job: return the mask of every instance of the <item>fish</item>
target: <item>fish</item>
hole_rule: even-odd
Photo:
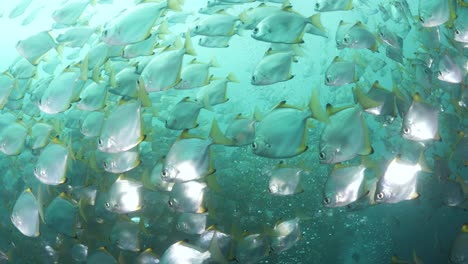
[[[439,62],[437,74],[437,78],[442,81],[450,83],[461,83],[466,75],[466,73],[463,73],[462,70],[457,62],[454,57],[449,55],[446,51],[445,53],[442,57]]]
[[[108,89],[109,93],[128,97],[133,98],[138,98],[138,87],[137,83],[140,76],[137,72],[135,67],[127,67],[116,73],[115,77],[111,78],[110,82],[114,84]]]
[[[211,146],[215,144],[222,145],[230,145],[231,143],[222,133],[219,128],[216,120],[213,120],[210,132],[210,138],[206,139],[195,135],[191,135],[185,130],[177,140],[171,146],[164,160],[161,176],[164,181],[173,182],[186,182],[201,179],[215,172],[211,165]]]
[[[454,40],[460,42],[464,43],[468,43],[468,21],[465,19],[468,15],[468,9],[466,8],[459,8],[457,11],[457,17],[453,23],[454,30],[453,32]]]
[[[330,86],[339,86],[343,85],[357,82],[360,78],[363,72],[359,69],[359,65],[353,62],[344,60],[338,56],[336,56],[327,68],[325,72],[325,77],[324,81],[325,85]]]
[[[284,6],[289,4],[285,0],[285,4],[280,8],[276,6],[270,6],[263,3],[260,4],[256,7],[251,7],[243,11],[239,15],[239,20],[242,22],[241,27],[246,30],[251,30],[255,28],[262,20],[270,15],[274,14],[275,12],[279,12],[283,9],[292,6]]]
[[[98,32],[100,32],[101,28],[99,27],[94,28],[89,26],[83,26],[79,27],[73,27],[62,33],[57,36],[55,40],[59,43],[63,43],[65,46],[74,48],[83,47],[90,39],[92,35]]]
[[[88,254],[88,248],[86,245],[80,244],[75,244],[71,249],[71,253],[73,260],[80,262],[85,262],[87,258]]]
[[[106,103],[107,92],[108,92],[106,83],[104,82],[100,83],[92,82],[83,89],[80,94],[80,98],[76,105],[76,108],[85,111],[94,111],[103,109]]]
[[[8,17],[11,19],[13,19],[22,15],[30,5],[32,1],[33,0],[21,0],[10,12]]]
[[[235,250],[235,256],[238,261],[242,263],[251,264],[256,263],[270,254],[270,246],[271,244],[270,239],[265,234],[251,234],[244,237],[239,241]]]
[[[14,156],[20,154],[20,153],[24,147],[28,131],[24,124],[20,122],[14,122],[7,126],[0,134],[0,151],[5,154],[10,156]]]
[[[455,263],[465,263],[468,258],[468,253],[466,249],[466,248],[468,244],[468,226],[467,224],[463,224],[460,230],[452,243],[452,244],[450,248],[449,257],[450,262]]]
[[[259,22],[252,32],[251,37],[257,40],[274,43],[286,43],[290,44],[299,43],[303,43],[303,37],[306,25],[311,24],[318,28],[323,29],[323,26],[320,21],[320,16],[317,14],[307,18],[295,12],[292,12],[288,10],[284,10],[283,12],[277,12],[268,16]]]
[[[217,247],[219,251],[218,255],[223,257],[218,257],[218,259],[222,259],[224,256],[224,259],[229,259],[234,242],[233,235],[224,233],[216,228],[216,226],[211,226],[202,232],[194,244],[198,247],[203,250],[209,250],[215,246]]]
[[[396,33],[392,31],[385,25],[379,24],[377,28],[378,30],[378,37],[386,44],[396,49],[401,50],[403,49],[403,38],[401,37]]]
[[[158,255],[155,254],[151,248],[147,248],[147,249],[140,253],[136,259],[136,263],[140,264],[151,263],[159,263],[159,259]]]
[[[89,254],[87,259],[86,262],[86,263],[93,264],[105,263],[110,264],[115,264],[119,263],[117,261],[105,247],[101,247],[97,249],[96,248],[93,253]]]
[[[195,88],[202,87],[209,84],[212,79],[209,70],[212,67],[219,67],[219,66],[215,58],[213,58],[207,63],[198,62],[195,58],[187,65],[183,69],[181,73],[181,81],[173,88],[178,89],[191,89]]]
[[[24,190],[15,202],[11,216],[11,220],[14,226],[24,235],[28,237],[37,237],[40,235],[39,226],[39,206],[37,201],[30,188]]]
[[[340,0],[336,1],[324,0],[317,0],[317,1],[314,6],[314,10],[318,12],[342,11],[345,11],[353,9],[353,1],[351,0]]]
[[[291,64],[294,59],[293,54],[289,52],[285,53],[283,52],[279,52],[266,55],[257,65],[252,75],[251,80],[251,85],[266,85],[273,84],[278,82],[287,81],[295,77],[291,73]]]
[[[85,117],[82,123],[80,131],[84,136],[89,137],[98,137],[101,133],[102,125],[104,121],[106,115],[102,112],[96,111],[92,111]]]
[[[69,237],[75,237],[76,235],[78,223],[78,211],[77,202],[70,197],[64,193],[61,193],[59,196],[55,197],[47,207],[45,214],[45,221],[47,225],[51,228],[55,230],[59,233],[65,235]]]
[[[116,245],[119,249],[128,251],[139,252],[140,250],[140,229],[138,224],[131,221],[126,220],[122,220],[116,222],[113,227],[110,234],[110,240],[112,244]]]
[[[44,7],[44,5],[40,5],[42,6],[38,7],[32,11],[22,20],[21,25],[24,26],[31,24],[36,18],[39,13]]]
[[[191,34],[195,35],[210,36],[231,36],[236,34],[236,26],[239,19],[237,16],[233,16],[228,14],[224,12],[220,12],[207,16],[206,16],[195,21],[192,29],[191,30]]]
[[[50,142],[53,130],[52,126],[46,123],[42,122],[38,122],[33,125],[30,130],[30,141],[29,146],[30,144],[31,149],[39,149],[44,147]]]
[[[169,129],[178,130],[190,129],[194,128],[198,126],[197,120],[200,110],[204,107],[203,104],[198,101],[194,100],[189,97],[185,97],[170,109],[167,119],[165,121],[165,127]]]
[[[199,102],[202,102],[207,110],[211,110],[211,107],[220,104],[227,102],[229,100],[227,97],[227,83],[240,83],[236,76],[232,72],[224,78],[219,79],[217,78],[212,78],[210,83],[202,87],[197,93],[196,97]]]
[[[76,24],[90,3],[93,7],[95,4],[95,0],[72,0],[65,3],[59,8],[54,11],[51,16],[54,21],[60,25],[68,26],[72,26]]]
[[[178,0],[166,0],[160,3],[154,2],[146,2],[130,7],[104,25],[101,37],[101,40],[110,45],[116,45],[120,46],[137,43],[146,39],[151,36],[151,30],[154,25],[163,11],[167,8],[176,10],[180,10],[180,4]]]
[[[144,138],[141,117],[141,103],[138,101],[130,101],[118,106],[113,110],[105,120],[102,126],[101,133],[98,139],[98,149],[102,152],[114,153],[126,151],[138,145]]]
[[[110,211],[120,214],[125,214],[137,211],[141,209],[142,205],[141,193],[141,189],[143,185],[139,182],[134,180],[125,178],[121,174],[111,186],[108,192],[108,199],[105,203],[105,208]]]
[[[302,237],[302,233],[299,224],[300,220],[298,217],[293,219],[287,220],[276,223],[272,231],[271,244],[272,249],[274,253],[285,251],[289,249],[295,245]]]
[[[121,152],[113,153],[109,153],[101,152],[97,151],[96,159],[98,164],[100,164],[103,169],[108,172],[113,173],[117,173],[117,174],[126,172],[131,170],[139,166],[141,162],[139,153],[138,146],[136,146],[129,150]]]
[[[306,144],[306,138],[307,120],[312,116],[309,111],[305,111],[297,107],[289,105],[284,101],[282,101],[276,106],[262,119],[258,123],[256,129],[254,142],[251,145],[253,153],[259,156],[271,158],[287,158],[296,156],[306,151],[308,148]],[[309,104],[310,110],[313,111],[312,106],[315,103],[312,96]],[[283,124],[280,126],[277,124]]]
[[[427,27],[435,27],[444,24],[450,20],[454,16],[452,9],[450,1],[429,1],[419,0],[418,12],[419,20],[422,26]]]
[[[179,231],[184,233],[193,235],[200,234],[204,232],[206,228],[207,216],[207,214],[185,213],[181,213],[177,219],[176,228]]]
[[[146,56],[153,55],[154,53],[154,49],[157,47],[159,38],[157,33],[155,32],[145,39],[145,40],[131,44],[126,45],[124,49],[123,50],[122,57],[127,58],[129,59],[134,58],[141,56]]]
[[[361,105],[365,112],[375,115],[389,116],[396,117],[396,106],[395,102],[396,100],[395,96],[394,91],[390,91],[382,86],[377,79],[373,84],[369,91],[365,95],[359,86],[354,87],[353,90],[355,97],[356,101]]]
[[[349,160],[359,155],[369,155],[373,153],[373,149],[370,143],[366,123],[364,118],[362,115],[362,110],[360,106],[356,106],[352,107],[347,107],[331,116],[329,121],[321,134],[319,145],[319,159],[321,164],[334,164]]]
[[[415,141],[441,140],[440,136],[438,132],[438,120],[439,110],[427,103],[423,102],[423,101],[419,94],[415,94],[413,101],[406,114],[403,119],[401,134],[404,139]]]
[[[374,199],[378,203],[398,203],[402,201],[416,199],[421,195],[417,191],[417,178],[418,172],[423,170],[424,165],[422,159],[422,154],[420,160],[415,164],[413,164],[401,159],[398,155],[390,162],[385,171],[378,181]]]
[[[15,79],[10,73],[6,72],[5,72],[0,75],[0,109],[4,109],[3,108],[7,102],[9,96],[16,84],[17,83]]]
[[[328,177],[324,190],[324,197],[323,202],[325,207],[339,207],[346,206],[360,199],[367,195],[369,191],[367,190],[364,172],[367,168],[363,165],[347,165],[335,164],[332,171]]]
[[[143,70],[138,81],[148,92],[155,92],[167,90],[177,85],[180,81],[180,76],[184,54],[195,56],[196,54],[191,42],[190,36],[187,32],[184,47],[177,49],[178,43],[176,42],[172,49],[168,48],[163,52],[153,57],[153,58]]]
[[[42,95],[42,96],[38,103],[38,107],[43,113],[50,114],[55,114],[63,112],[69,109],[74,98],[76,91],[74,90],[80,90],[80,85],[84,84],[80,79],[80,72],[76,71],[64,71],[53,79]]]
[[[455,207],[461,204],[466,200],[464,191],[463,190],[461,183],[453,180],[447,180],[441,184],[442,190],[442,203],[447,206]]]
[[[280,162],[274,169],[268,172],[268,174],[270,177],[268,191],[269,189],[270,194],[277,196],[284,196],[291,195],[303,192],[301,181],[302,176],[308,174],[308,172],[301,168],[289,167],[282,162]]]
[[[338,49],[348,48],[357,49],[368,49],[374,52],[378,52],[378,47],[377,43],[376,38],[365,26],[361,21],[355,22],[355,24],[345,31],[338,33],[338,31],[342,26],[339,26],[336,36],[340,36],[343,34],[341,38],[336,38],[337,46]],[[343,23],[340,21],[340,25]]]
[[[43,58],[52,48],[56,48],[59,54],[61,54],[60,46],[56,44],[55,40],[51,35],[49,31],[42,31],[18,41],[16,45],[16,49],[20,55],[29,61],[33,65],[37,66]]]
[[[230,42],[232,36],[203,36],[199,38],[199,40],[198,45],[203,47],[214,48],[228,48],[229,46],[229,40]]]
[[[21,56],[18,56],[16,60],[10,66],[8,70],[8,71],[3,72],[3,75],[10,76],[14,76],[14,78],[21,79],[27,79],[36,77],[37,73],[37,67],[33,65],[27,60]]]
[[[239,113],[232,122],[230,122],[225,131],[225,137],[231,141],[233,146],[243,146],[252,144],[255,138],[256,121],[255,118],[250,118],[244,117]]]
[[[70,156],[69,148],[56,140],[50,142],[42,151],[38,159],[34,168],[34,174],[38,180],[45,184],[50,185],[58,185],[64,183],[66,180],[66,172]]]
[[[203,204],[204,202],[205,192],[207,185],[205,182],[190,181],[186,182],[176,182],[173,187],[169,195],[168,205],[176,212],[197,213],[203,213],[207,211]]]
[[[206,263],[206,261],[210,259],[211,255],[209,251],[202,252],[194,246],[183,241],[180,241],[173,244],[166,249],[162,255],[159,263],[164,264],[176,263],[181,264],[197,264]]]

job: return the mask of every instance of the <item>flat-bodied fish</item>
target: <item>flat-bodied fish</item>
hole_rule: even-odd
[[[289,249],[295,245],[302,237],[302,233],[299,224],[300,219],[298,218],[282,221],[276,224],[273,229],[271,240],[271,247],[274,252],[280,252],[285,251]]]
[[[166,249],[160,259],[160,264],[171,264],[175,263],[182,264],[199,264],[206,263],[210,259],[211,255],[210,251],[201,252],[198,248],[183,241],[180,241],[173,244]]]
[[[231,143],[222,133],[219,129],[216,120],[213,120],[212,127],[210,133],[210,138],[207,139],[196,136],[190,135],[185,131],[181,135],[171,147],[164,160],[164,163],[161,174],[163,180],[171,182],[185,182],[200,179],[213,173],[214,170],[211,166],[211,146],[214,144],[230,145]]]
[[[91,0],[72,0],[65,3],[58,9],[53,12],[51,16],[55,22],[61,25],[70,26],[75,25],[80,17],[81,17],[84,11],[91,2],[93,6],[95,2]]]
[[[80,73],[76,71],[64,71],[59,75],[54,78],[44,92],[40,100],[38,106],[41,111],[47,114],[55,114],[63,112],[70,108],[73,99],[76,92],[75,90],[79,90],[80,82]]]
[[[175,105],[171,109],[167,118],[165,121],[165,127],[169,129],[178,130],[190,129],[194,128],[198,126],[197,121],[198,116],[200,111],[204,106],[198,101],[193,100],[189,97],[185,97]]]
[[[454,57],[450,55],[449,55],[447,51],[442,57],[439,62],[437,76],[438,79],[445,82],[454,83],[461,83],[466,75],[466,72],[468,69],[463,72],[459,65]]]
[[[178,89],[191,89],[204,86],[210,83],[211,79],[211,76],[208,70],[212,67],[219,67],[219,66],[214,58],[208,63],[203,63],[199,62],[195,59],[190,62],[189,64],[184,67],[181,73],[181,81],[173,88]]]
[[[336,42],[339,43],[338,46],[339,49],[347,47],[347,48],[358,49],[368,49],[374,52],[378,50],[377,42],[375,37],[364,25],[360,20],[352,26],[344,33],[342,38],[336,39]]]
[[[117,222],[116,222],[110,233],[110,240],[112,244],[116,245],[119,249],[124,250],[136,252],[140,252],[140,228],[138,224],[128,220],[122,220]]]
[[[60,143],[50,142],[44,149],[41,153],[34,168],[34,175],[43,183],[49,185],[57,185],[65,182],[66,178],[66,171],[69,160],[69,148]]]
[[[40,62],[44,55],[49,52],[52,48],[56,48],[57,45],[53,37],[51,36],[49,31],[43,31],[38,33],[37,33],[17,42],[16,46],[17,52],[31,63],[31,64],[36,65]]]
[[[93,111],[88,114],[84,119],[82,123],[80,131],[84,136],[89,137],[96,137],[100,135],[101,133],[102,124],[103,124],[105,118],[105,114],[102,112],[97,111]]]
[[[301,183],[301,178],[304,174],[308,174],[305,170],[301,168],[289,167],[282,162],[280,162],[275,168],[268,173],[270,175],[269,186],[269,192],[273,195],[282,196],[291,195],[303,192],[303,189]]]
[[[349,61],[342,59],[338,56],[336,56],[327,68],[325,74],[325,85],[330,86],[339,86],[343,85],[357,82],[361,76],[362,72],[359,67],[355,62]]]
[[[141,190],[143,185],[139,182],[134,180],[124,178],[123,176],[119,176],[115,182],[111,186],[108,193],[108,200],[104,203],[107,210],[120,214],[124,214],[140,210],[142,206]]]
[[[311,24],[318,28],[323,28],[321,23],[319,13],[307,18],[295,12],[283,10],[282,12],[277,12],[272,14],[260,21],[256,27],[253,30],[251,35],[254,39],[267,42],[278,43],[287,43],[291,44],[296,43],[303,43],[303,37],[306,25]]]
[[[40,235],[39,228],[39,205],[36,199],[31,190],[28,188],[19,196],[15,203],[11,216],[11,220],[14,226],[24,235],[30,237],[37,237]]]
[[[279,52],[277,53],[269,54],[264,57],[257,65],[252,75],[251,80],[251,84],[256,85],[267,85],[289,80],[295,76],[291,74],[291,64],[294,59],[292,52]]]
[[[210,107],[216,105],[224,103],[228,101],[227,94],[227,89],[228,83],[239,83],[239,81],[232,72],[224,78],[220,79],[215,78],[210,80],[212,81],[209,84],[203,87],[198,91],[196,96],[198,101],[202,102],[205,106],[205,108],[210,109]]]
[[[366,168],[362,165],[354,166],[356,165],[344,165],[336,164],[333,169],[333,170],[329,176],[325,185],[323,202],[325,207],[340,207],[345,206],[354,202],[368,194],[365,182],[364,172]]]
[[[398,155],[390,163],[384,173],[378,181],[374,199],[378,203],[397,203],[406,200],[414,199],[419,197],[419,193],[417,191],[417,173],[422,170],[421,159],[416,164],[412,164],[407,161],[403,161]]]
[[[113,153],[101,153],[101,159],[96,162],[101,165],[104,170],[111,173],[123,173],[131,170],[137,167],[141,162],[139,153],[138,146],[136,146],[129,150],[121,152]]]
[[[195,22],[195,24],[190,32],[194,35],[211,36],[233,36],[236,32],[236,25],[239,20],[238,16],[234,16],[221,12],[202,18]]]
[[[419,20],[424,27],[435,27],[446,23],[452,16],[454,17],[456,16],[451,14],[453,11],[451,5],[451,1],[433,1],[419,0],[419,5],[418,9],[419,13]]]
[[[107,85],[104,81],[100,83],[92,82],[84,88],[80,94],[80,99],[76,105],[76,109],[77,108],[84,111],[95,111],[104,108],[106,102],[107,94]]]
[[[78,223],[78,208],[77,203],[64,193],[62,193],[54,199],[52,201],[47,207],[45,214],[45,221],[48,226],[56,231],[69,237],[75,237]]]
[[[237,260],[242,263],[251,264],[256,263],[263,259],[270,254],[270,250],[271,242],[267,236],[263,234],[252,234],[242,238],[238,243],[235,250],[235,255]]]
[[[176,229],[184,233],[189,234],[195,235],[200,234],[204,232],[206,228],[207,216],[207,214],[185,213],[181,213],[178,218],[177,221],[176,225]]]
[[[412,103],[403,119],[402,130],[402,137],[409,140],[416,141],[437,140],[441,140],[440,136],[438,132],[438,120],[439,110],[431,105],[422,101],[421,97],[417,93],[413,99],[413,103]]]
[[[353,7],[353,1],[351,0],[317,0],[317,1],[314,6],[314,10],[320,12],[338,11],[342,11],[351,10]]]
[[[141,107],[140,102],[136,101],[130,101],[119,106],[113,110],[104,122],[98,142],[98,149],[103,152],[107,152],[114,153],[128,150],[138,145],[144,138],[142,132]]]
[[[255,128],[257,121],[253,118],[242,117],[239,113],[233,121],[229,123],[228,127],[226,128],[225,135],[228,139],[232,141],[232,146],[243,146],[252,144],[255,138]]]
[[[30,146],[32,150],[42,148],[48,144],[52,134],[53,128],[52,126],[46,123],[42,122],[38,122],[33,125],[30,130]]]
[[[353,90],[355,97],[356,101],[361,105],[365,112],[375,115],[380,115],[385,116],[389,115],[395,117],[396,117],[396,107],[395,100],[396,100],[394,92],[392,92],[383,87],[379,83],[379,81],[375,81],[370,90],[366,93],[363,92],[359,86],[354,87]]]
[[[7,155],[19,155],[22,150],[25,144],[25,142],[28,131],[24,124],[19,123],[18,121],[7,126],[0,134],[0,151]]]
[[[321,135],[319,146],[320,153],[319,154],[320,163],[334,164],[349,160],[359,155],[370,155],[373,151],[369,139],[366,123],[362,114],[362,110],[359,105],[354,107],[346,108],[331,116],[329,122],[326,126]]]
[[[451,263],[461,264],[466,263],[466,262],[468,258],[468,253],[467,249],[468,245],[468,224],[464,223],[466,224],[463,224],[460,231],[456,237],[455,238],[451,246],[450,250],[449,259]]]
[[[11,19],[15,18],[22,15],[26,10],[29,6],[32,1],[33,0],[23,0],[17,4],[14,8],[15,9],[11,10],[8,17]]]
[[[169,195],[168,205],[176,212],[199,213],[203,213],[207,211],[204,206],[205,192],[207,185],[205,182],[189,181],[187,182],[176,182],[173,187]]]
[[[306,139],[307,120],[311,117],[311,112],[288,105],[284,101],[274,107],[258,124],[255,135],[255,139],[251,146],[254,153],[257,155],[270,158],[287,158],[299,155],[307,150]]]

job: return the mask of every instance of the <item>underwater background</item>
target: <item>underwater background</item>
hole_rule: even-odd
[[[207,62],[215,58],[218,66],[209,68],[209,74],[221,79],[232,73],[237,81],[227,83],[227,100],[223,103],[201,108],[196,124],[188,133],[207,139],[214,118],[223,133],[238,114],[261,121],[281,101],[307,112],[315,90],[319,91],[319,98],[312,102],[325,111],[327,103],[333,106],[358,105],[353,87],[359,86],[367,92],[376,80],[393,95],[396,87],[405,94],[408,106],[417,92],[428,105],[438,109],[438,130],[441,140],[410,141],[402,136],[403,115],[381,116],[362,111],[372,150],[368,155],[357,155],[343,164],[364,164],[370,168],[366,172],[369,191],[350,205],[332,208],[324,205],[324,188],[335,164],[321,163],[319,141],[327,124],[313,115],[306,121],[305,132],[287,129],[281,118],[271,129],[293,133],[306,139],[304,151],[286,158],[266,157],[253,153],[251,144],[240,146],[210,145],[210,162],[215,171],[216,189],[207,183],[203,204],[207,228],[213,224],[222,232],[233,235],[236,244],[248,234],[262,234],[269,238],[275,237],[274,224],[289,219],[299,219],[301,237],[289,249],[279,252],[267,248],[261,258],[253,259],[258,252],[249,248],[242,252],[231,250],[225,261],[244,263],[237,255],[243,253],[252,255],[252,263],[451,263],[450,256],[463,224],[468,220],[466,197],[467,165],[466,73],[468,69],[466,43],[454,40],[455,24],[467,25],[468,16],[453,16],[446,22],[434,27],[423,27],[418,19],[419,1],[353,0],[351,10],[315,11],[315,1],[290,0],[289,4],[264,1],[264,5],[280,7],[289,6],[305,18],[319,13],[324,32],[322,36],[305,33],[300,41],[287,49],[294,53],[289,76],[280,81],[267,85],[252,85],[252,75],[272,43],[252,38],[252,29],[242,29],[242,22],[236,22],[236,33],[231,34],[227,47],[210,48],[199,45],[200,35],[190,33],[196,56],[183,55],[182,70],[195,58],[200,62]],[[21,1],[2,1],[0,7],[0,32],[1,36],[0,69],[16,80],[20,79],[12,73],[12,67],[21,57],[16,47],[19,41],[46,30],[55,39],[70,28],[85,24],[97,29],[83,47],[54,46],[33,66],[34,72],[27,80],[17,81],[14,89],[24,89],[23,94],[7,98],[0,111],[1,116],[13,114],[27,131],[20,151],[11,155],[0,153],[0,239],[1,263],[74,263],[85,262],[102,247],[120,263],[136,263],[137,256],[149,248],[160,257],[172,244],[182,240],[193,245],[200,235],[183,232],[176,227],[179,215],[168,203],[172,194],[160,182],[161,163],[183,131],[165,127],[174,106],[186,97],[195,98],[201,88],[181,89],[169,88],[162,91],[148,91],[151,107],[142,104],[145,113],[152,113],[143,125],[142,142],[138,142],[139,162],[129,170],[115,173],[109,172],[100,163],[97,147],[99,136],[88,137],[80,132],[83,121],[91,111],[78,110],[79,91],[65,110],[51,114],[45,113],[32,98],[36,84],[45,79],[60,75],[70,65],[78,72],[95,45],[103,42],[102,35],[108,24],[120,11],[141,3],[121,0],[90,2],[80,16],[82,20],[73,25],[57,26],[51,14],[62,6],[64,1],[40,1],[32,0],[22,15],[10,19],[9,14]],[[29,237],[23,234],[11,220],[17,198],[30,187],[43,211],[63,192],[71,202],[75,215],[69,228],[74,230],[66,235],[41,218],[39,226],[40,235]],[[416,163],[422,152],[430,170],[417,173],[417,196],[394,203],[376,203],[373,197],[377,183],[391,160],[400,155]],[[54,129],[46,141],[65,144],[70,154],[66,163],[66,181],[48,185],[34,174],[43,147],[32,150],[33,125],[40,122],[48,124]],[[161,50],[179,38],[184,42],[188,32],[203,18],[217,14],[198,11],[218,1],[186,0],[179,11],[169,11],[157,20],[153,29],[176,14],[183,14],[187,16],[168,24],[168,31],[157,38],[161,44],[153,49]],[[113,185],[120,175],[143,184],[138,193],[141,199],[139,210],[121,213],[104,208]],[[111,69],[123,69],[122,64],[138,65],[120,54],[108,56],[97,70],[109,90],[107,100],[99,111],[107,117],[120,105],[142,97],[111,94]],[[377,50],[337,47],[337,32],[341,20],[352,26],[360,20],[375,39]],[[290,195],[272,195],[269,189],[270,176],[280,161],[304,172],[300,179],[301,191]],[[351,83],[335,86],[325,85],[325,72],[336,56],[356,63],[364,72]],[[125,249],[113,238],[114,226],[121,221],[132,221],[138,224],[138,248]],[[446,53],[457,61],[462,80],[453,84],[437,78],[442,58]],[[404,32],[401,54],[395,58],[386,49],[388,45],[377,35],[382,24],[391,32]],[[224,3],[222,11],[236,17],[249,8],[260,8],[261,1],[244,3]],[[435,7],[432,12],[441,11],[437,3],[448,2],[451,6],[450,14],[466,13],[467,5],[464,1],[430,1]],[[414,65],[422,52],[432,59],[423,77]],[[82,189],[95,189],[93,202],[84,201]],[[7,122],[0,122],[0,141],[17,140],[5,137]],[[461,189],[464,196],[454,204],[445,202]],[[395,2],[407,2],[411,14],[395,8]],[[88,249],[77,258],[72,248],[79,244]],[[90,68],[82,85],[93,80],[96,70]],[[29,24],[23,21],[36,10],[37,15]],[[468,245],[466,241],[462,245],[464,256],[468,256]],[[70,219],[60,216],[58,225]],[[276,68],[268,69],[272,76],[277,74]],[[348,137],[359,139],[359,135],[350,133]],[[161,263],[203,263],[169,261]],[[457,183],[447,187],[446,181]],[[343,128],[353,125],[342,122]],[[455,263],[468,263],[468,257],[464,260]]]

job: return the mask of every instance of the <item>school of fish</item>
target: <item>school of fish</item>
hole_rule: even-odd
[[[54,21],[49,30],[37,32],[16,42],[17,57],[0,75],[0,167],[2,171],[0,218],[0,263],[284,263],[468,263],[468,118],[468,3],[464,0],[315,0],[305,4],[300,0],[136,0],[102,24],[91,23],[102,14],[96,10],[114,5],[112,0],[64,0],[48,16]],[[21,26],[31,25],[45,8],[33,0],[22,0],[8,13],[0,7],[0,19],[22,19]],[[427,231],[427,241],[411,238],[416,237]]]

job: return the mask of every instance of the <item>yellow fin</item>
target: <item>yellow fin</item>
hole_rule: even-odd
[[[184,45],[185,53],[189,55],[195,56],[197,55],[196,51],[195,51],[191,40],[190,33],[188,30],[185,35],[185,40]]]
[[[322,122],[326,123],[329,121],[329,117],[326,111],[325,112],[321,106],[319,93],[319,89],[318,87],[313,90],[309,104],[309,108],[312,114],[312,117]]]
[[[233,145],[233,144],[232,140],[229,139],[225,137],[225,136],[221,131],[219,127],[216,119],[213,119],[212,126],[209,134],[212,139],[213,139],[214,144],[227,145]]]

